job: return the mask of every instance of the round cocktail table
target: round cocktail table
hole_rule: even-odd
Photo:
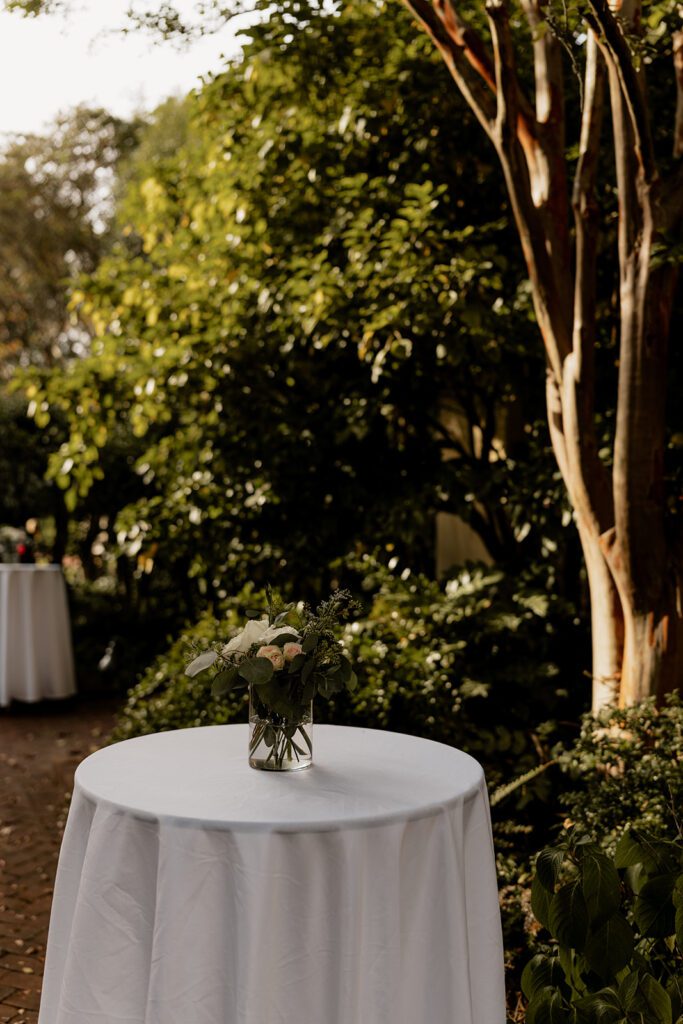
[[[247,725],[230,725],[162,733],[129,740],[91,755],[79,767],[58,869],[39,1024],[423,1024],[504,1024],[503,952],[488,805],[481,766],[469,756],[450,747],[406,735],[346,727],[314,726],[314,767],[293,774],[258,771],[247,766]]]

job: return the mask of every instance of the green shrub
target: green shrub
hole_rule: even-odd
[[[678,814],[683,806],[683,704],[679,695],[670,695],[663,706],[657,706],[653,699],[629,708],[606,710],[597,716],[585,715],[580,735],[574,746],[558,755],[560,764],[574,784],[562,800],[567,816],[582,831],[597,836],[603,849],[614,850],[618,836],[626,827],[634,827],[663,839],[670,838],[679,828]]]
[[[493,785],[538,764],[538,747],[553,728],[548,721],[569,704],[569,679],[561,671],[557,622],[567,623],[569,610],[533,577],[508,578],[500,571],[479,566],[464,569],[443,587],[425,577],[386,569],[373,559],[365,558],[353,568],[362,570],[366,615],[346,628],[343,639],[361,682],[357,690],[316,705],[316,719],[412,733],[469,749],[485,763]],[[118,739],[142,733],[232,720],[243,709],[243,702],[215,702],[205,681],[185,678],[188,640],[204,646],[225,637],[243,621],[245,608],[262,604],[260,596],[245,590],[226,605],[222,621],[206,615],[151,666],[131,693],[121,716],[116,735]],[[532,784],[538,796],[548,790],[542,775]]]
[[[112,739],[116,741],[150,733],[196,726],[227,723],[237,718],[248,700],[243,693],[230,695],[220,700],[212,697],[210,682],[203,677],[189,678],[184,674],[189,658],[188,638],[206,647],[225,637],[226,629],[239,624],[237,611],[233,610],[220,622],[208,612],[184,635],[175,641],[167,651],[156,659],[129,694],[127,701],[121,711]]]
[[[363,587],[374,595],[366,616],[346,629],[346,642],[361,683],[352,700],[331,709],[331,714],[363,725],[416,734],[466,749],[485,764],[490,786],[496,786],[538,764],[540,751],[554,729],[554,720],[578,714],[585,691],[574,684],[580,676],[571,648],[577,638],[570,607],[556,595],[540,571],[508,576],[498,569],[480,565],[469,565],[443,585],[408,570],[392,572],[366,556],[358,566],[363,572]],[[546,779],[540,775],[516,796],[523,801],[548,790]]]
[[[522,990],[529,1000],[526,1024],[679,1024],[683,1019],[683,836],[679,831],[675,839],[663,840],[632,829],[622,833],[613,856],[606,855],[591,839],[572,829],[561,843],[538,854],[531,896],[532,908],[539,922],[554,941],[543,946],[527,965],[522,976]]]

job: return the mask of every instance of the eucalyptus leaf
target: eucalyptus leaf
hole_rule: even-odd
[[[238,669],[239,675],[251,685],[258,685],[266,683],[272,678],[274,671],[272,663],[269,659],[262,657],[255,657],[253,658],[246,658],[241,661]]]
[[[238,671],[236,666],[230,666],[217,674],[212,683],[212,696],[220,698],[229,692],[238,681]]]
[[[299,643],[299,636],[293,632],[291,633],[285,633],[278,635],[269,642],[276,646],[281,647],[288,643]]]
[[[306,683],[315,669],[315,663],[314,659],[308,659],[302,668],[301,673],[301,679],[303,683]]]
[[[192,661],[185,669],[185,674],[191,678],[197,675],[213,665],[217,659],[218,655],[216,651],[208,651],[201,654]]]

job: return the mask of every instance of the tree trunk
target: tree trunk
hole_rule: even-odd
[[[628,610],[625,620],[624,682],[621,689],[620,704],[631,704],[653,695],[660,698],[666,693],[679,688],[683,682],[683,632],[680,606],[676,608],[676,596],[671,594],[668,602],[650,610]]]
[[[617,703],[619,698],[623,669],[624,641],[624,619],[620,598],[599,541],[586,527],[579,524],[578,527],[586,568],[590,599],[592,662],[592,709],[594,714],[604,706]]]
[[[434,40],[460,90],[498,153],[526,264],[535,311],[547,358],[548,421],[553,449],[573,508],[586,564],[590,592],[593,653],[593,710],[616,700],[625,705],[683,684],[683,543],[667,535],[664,463],[668,348],[676,268],[652,264],[654,246],[679,235],[683,216],[683,170],[676,168],[662,183],[656,163],[642,62],[634,61],[628,36],[639,31],[642,0],[587,0],[583,14],[588,26],[579,149],[570,211],[565,154],[565,107],[561,49],[543,0],[521,0],[532,38],[535,79],[532,100],[518,72],[510,0],[489,0],[484,4],[490,31],[490,46],[466,23],[455,0],[405,0]],[[601,131],[605,70],[608,74],[612,119],[611,145],[615,161],[619,202],[618,231],[620,339],[616,427],[611,474],[600,457],[595,432],[595,350],[597,339],[598,230],[604,217],[599,198]],[[683,156],[683,35],[673,38],[678,104],[673,155]],[[569,239],[570,212],[574,218],[574,260]]]

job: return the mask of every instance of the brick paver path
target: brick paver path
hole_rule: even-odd
[[[75,701],[25,707],[18,705],[0,712],[0,1024],[36,1024],[54,877],[75,767],[81,759],[104,743],[113,723],[114,704],[109,702]]]

